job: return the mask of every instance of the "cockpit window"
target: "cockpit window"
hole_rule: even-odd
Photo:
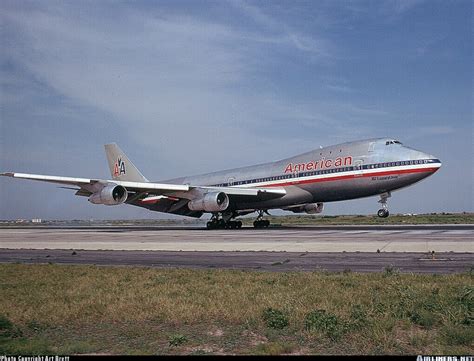
[[[386,141],[386,145],[394,144],[398,144],[402,145],[403,144],[399,141],[395,140],[388,140],[390,141]]]

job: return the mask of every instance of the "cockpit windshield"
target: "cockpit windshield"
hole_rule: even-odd
[[[390,141],[386,141],[386,145],[397,144],[402,145],[402,143],[400,141],[396,140],[388,140]]]

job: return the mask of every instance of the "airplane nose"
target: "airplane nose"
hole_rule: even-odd
[[[423,160],[427,160],[428,163],[433,173],[437,171],[438,171],[442,164],[440,160],[440,159],[433,155],[421,152],[420,152]]]
[[[438,171],[442,164],[440,160],[436,156],[420,151],[412,149],[410,149],[411,153],[409,157],[417,163],[415,164],[422,164],[422,168],[426,168],[432,173],[436,173],[434,172]]]

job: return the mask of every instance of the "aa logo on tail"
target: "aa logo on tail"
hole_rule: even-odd
[[[118,158],[114,166],[114,173],[113,171],[114,177],[116,177],[126,173],[125,164],[122,160],[121,158]]]

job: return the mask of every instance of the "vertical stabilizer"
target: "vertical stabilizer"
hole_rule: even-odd
[[[126,181],[143,182],[149,182],[134,165],[116,143],[111,143],[104,146],[111,174],[114,180]]]

